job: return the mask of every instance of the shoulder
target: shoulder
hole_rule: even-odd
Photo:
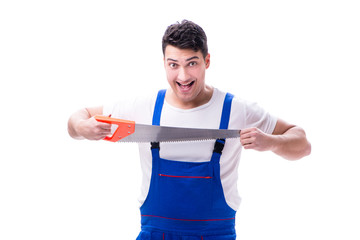
[[[248,106],[252,106],[250,105],[254,104],[250,102],[245,100],[242,98],[236,95],[231,92],[227,92],[219,89],[218,88],[214,88],[214,96],[217,101],[219,101],[223,102],[227,94],[231,94],[233,96],[232,103],[232,109],[233,107],[238,108],[244,108]]]
[[[158,92],[157,91],[153,91],[148,93],[131,94],[124,96],[119,96],[117,101],[104,105],[104,115],[109,115],[110,113],[113,117],[118,118],[127,119],[137,121],[147,121],[152,112]]]
[[[268,122],[271,122],[271,126],[275,120],[272,116],[255,101],[251,101],[244,99],[240,96],[234,95],[232,102],[231,109],[230,121],[229,126],[230,128],[239,129],[246,128],[250,126],[258,126],[265,129],[262,125],[267,125]],[[220,90],[217,90],[219,94],[223,100],[227,93]]]

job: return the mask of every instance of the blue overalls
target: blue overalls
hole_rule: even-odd
[[[151,143],[152,161],[152,174],[148,196],[140,209],[141,213],[141,218],[142,230],[136,240],[236,240],[235,227],[235,211],[227,205],[224,195],[220,177],[220,158],[225,142],[225,138],[216,140],[211,160],[206,162],[182,162],[163,159],[159,157],[160,143]],[[227,94],[225,98],[221,118],[220,129],[227,129],[228,127],[232,98],[232,94]],[[153,116],[153,125],[160,125],[161,112],[164,101],[166,90],[162,90],[158,93]]]

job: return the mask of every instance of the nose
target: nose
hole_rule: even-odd
[[[190,76],[187,71],[184,67],[182,67],[179,69],[178,78],[179,82],[185,82],[189,80]]]

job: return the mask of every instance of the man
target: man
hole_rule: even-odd
[[[112,133],[110,124],[96,122],[94,115],[112,115],[112,117],[133,120],[139,123],[181,127],[204,128],[242,129],[240,139],[231,139],[211,141],[139,144],[143,177],[140,201],[142,230],[137,239],[186,239],[214,239],[236,239],[235,226],[235,214],[240,201],[237,191],[237,169],[242,148],[263,151],[271,151],[289,160],[299,159],[311,153],[311,147],[303,129],[275,118],[256,105],[235,97],[205,84],[205,73],[210,65],[210,56],[208,52],[206,35],[201,27],[192,22],[185,20],[168,27],[163,37],[164,66],[170,88],[150,96],[132,99],[125,99],[113,105],[82,109],[71,116],[68,125],[69,133],[73,138],[80,139],[100,140]]]

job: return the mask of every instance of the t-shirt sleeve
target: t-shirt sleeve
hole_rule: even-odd
[[[113,115],[113,111],[114,107],[115,104],[113,103],[109,104],[109,103],[105,104],[103,106],[103,115],[106,116]]]
[[[103,115],[106,116],[112,115],[111,116],[111,117],[116,118],[118,118],[126,120],[131,120],[133,113],[133,107],[131,107],[133,104],[133,100],[127,99],[121,99],[114,103],[106,104],[103,107]]]
[[[103,115],[106,116],[112,115],[110,117],[134,121],[138,123],[142,123],[149,124],[149,120],[151,120],[154,97],[153,95],[149,95],[145,96],[140,96],[120,99],[116,103],[106,104],[103,107]]]
[[[261,130],[266,133],[271,134],[272,134],[275,128],[277,122],[277,118],[273,116],[266,111],[256,103],[247,103],[246,106],[245,110],[246,118],[245,120],[246,124],[245,123],[246,128],[255,127],[259,128]]]

